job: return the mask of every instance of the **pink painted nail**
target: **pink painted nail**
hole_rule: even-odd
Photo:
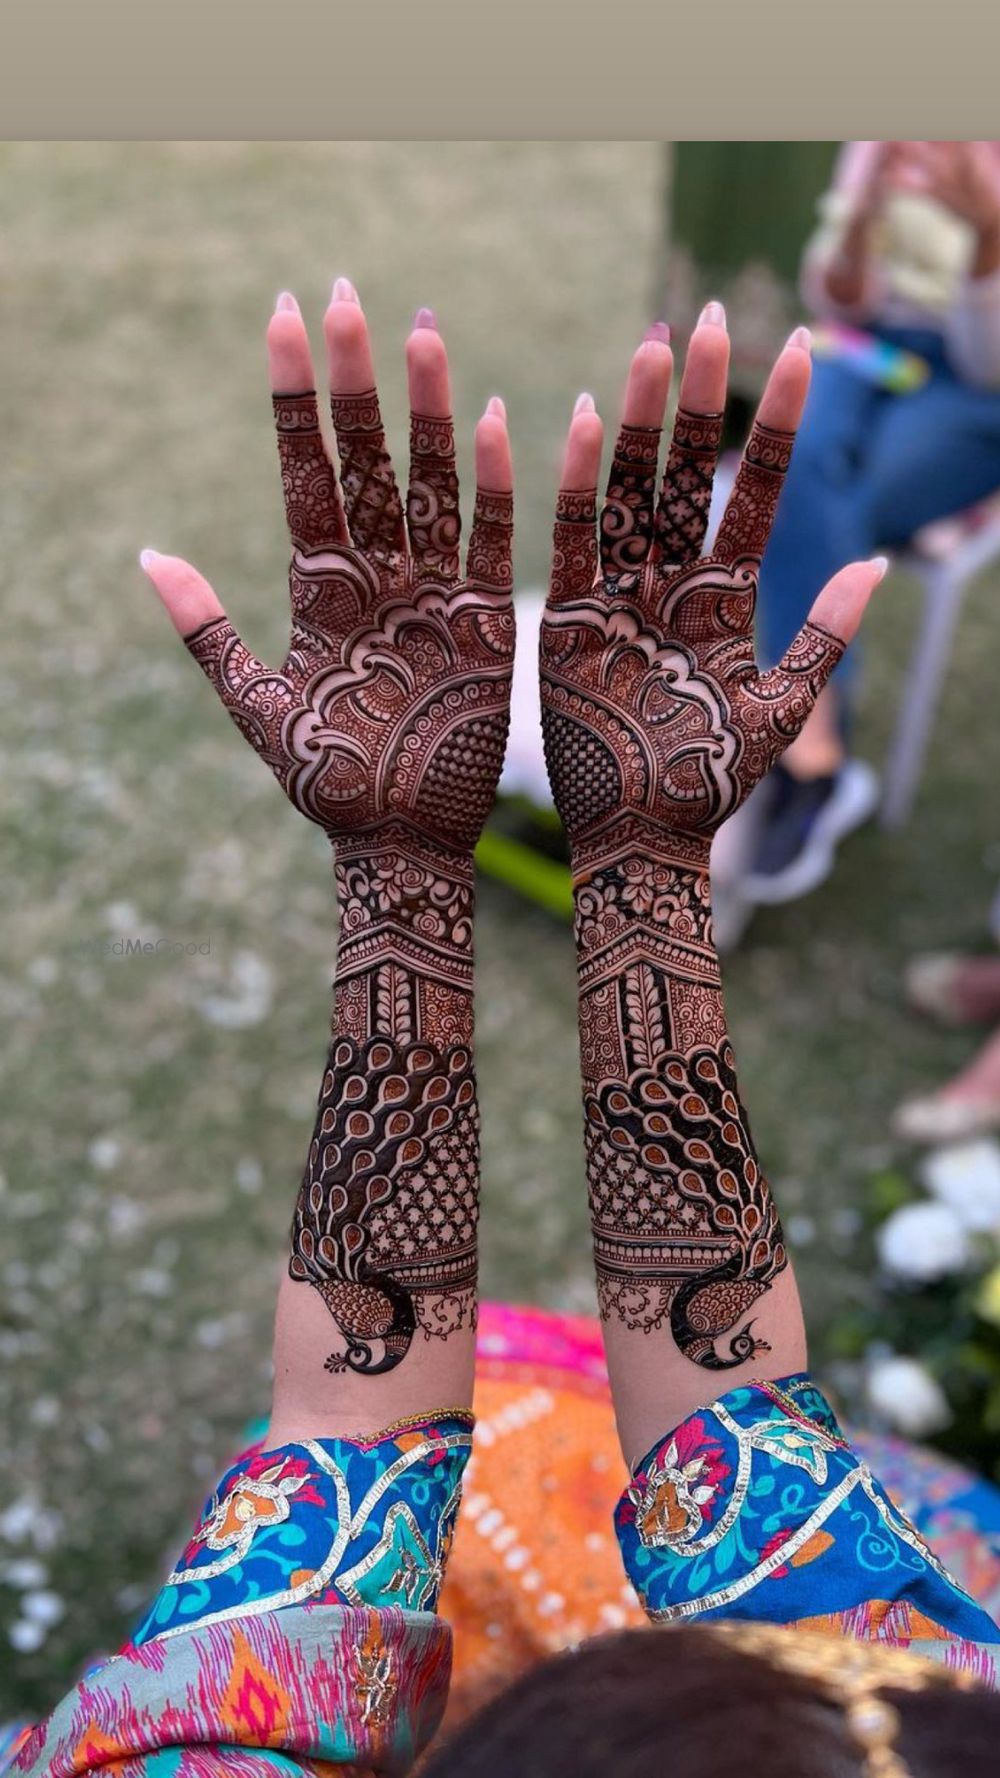
[[[300,313],[300,307],[294,295],[288,291],[282,291],[277,298],[275,306],[275,312],[289,312]]]
[[[877,586],[881,582],[888,570],[890,565],[889,560],[886,556],[882,555],[871,559],[870,564],[872,568],[877,570],[877,578],[873,584]]]
[[[506,419],[507,415],[506,405],[502,398],[498,395],[494,395],[488,401],[484,412]]]
[[[787,342],[787,346],[799,348],[807,352],[812,352],[813,337],[809,328],[805,326],[798,326],[791,334]]]
[[[699,325],[708,324],[715,325],[725,329],[727,325],[726,311],[721,301],[713,299],[705,303],[698,320]]]
[[[596,412],[596,406],[593,395],[587,392],[583,392],[577,397],[573,411],[574,417],[579,414],[592,412]]]
[[[438,325],[435,312],[427,307],[421,307],[416,312],[413,323],[413,329],[428,329],[437,331]]]
[[[159,557],[159,552],[151,548],[146,547],[139,554],[139,561],[140,565],[144,571],[148,572]]]
[[[669,326],[665,321],[659,320],[651,324],[646,330],[643,336],[643,343],[654,342],[668,344],[671,337],[671,331]]]
[[[352,282],[345,277],[341,276],[334,281],[332,292],[332,300],[354,302],[356,305],[359,301],[358,293]]]

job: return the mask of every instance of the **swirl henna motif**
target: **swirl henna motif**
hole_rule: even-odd
[[[791,451],[791,438],[755,425],[711,556],[701,557],[722,420],[679,412],[655,512],[657,435],[622,427],[598,533],[595,494],[562,493],[557,510],[552,584],[541,639],[543,730],[551,788],[570,840],[574,874],[588,1183],[601,1313],[637,1330],[668,1325],[681,1353],[708,1369],[729,1369],[767,1348],[745,1317],[787,1263],[778,1216],[758,1162],[737,1089],[710,918],[709,851],[713,831],[738,807],[800,729],[843,646],[817,624],[807,624],[777,669],[758,673],[751,637],[759,567]]]
[[[339,484],[323,445],[314,395],[274,397],[285,504],[293,546],[290,569],[291,641],[280,671],[256,661],[226,619],[213,620],[185,639],[240,730],[270,768],[295,806],[334,841],[340,927],[332,1036],[309,1156],[294,1215],[289,1273],[319,1291],[342,1338],[326,1367],[378,1375],[403,1361],[417,1330],[438,1338],[475,1323],[478,1117],[472,1055],[472,853],[493,802],[506,742],[513,649],[510,495],[478,490],[463,580],[454,436],[450,420],[412,416],[410,481],[404,517],[374,392],[332,398],[341,472]]]

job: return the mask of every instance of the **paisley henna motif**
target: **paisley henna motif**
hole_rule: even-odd
[[[310,1153],[293,1220],[290,1275],[319,1291],[341,1335],[326,1368],[379,1374],[402,1362],[416,1333],[441,1338],[474,1324],[479,1166],[477,1105],[472,1058],[472,853],[493,802],[505,748],[513,652],[510,495],[478,491],[464,579],[460,574],[458,488],[451,420],[413,415],[406,518],[389,459],[376,394],[333,397],[343,493],[323,443],[314,395],[275,397],[279,455],[291,539],[291,642],[276,672],[254,658],[225,618],[210,622],[185,640],[244,736],[266,762],[295,806],[334,841],[340,922],[333,1033]]]
[[[552,587],[541,640],[543,728],[550,781],[571,844],[574,872],[588,1180],[601,1312],[635,1329],[668,1325],[682,1354],[708,1369],[739,1366],[767,1347],[746,1315],[787,1262],[779,1223],[739,1101],[711,929],[708,865],[712,833],[733,813],[799,730],[843,649],[837,638],[808,623],[777,669],[760,675],[754,657],[752,630],[759,567],[790,453],[790,438],[755,426],[711,555],[700,559],[722,420],[679,412],[655,515],[656,438],[622,428],[596,544],[594,494],[561,494],[557,513]]]

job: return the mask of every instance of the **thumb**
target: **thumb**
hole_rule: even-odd
[[[868,561],[849,564],[832,577],[818,595],[810,611],[808,621],[826,631],[846,646],[852,641],[860,626],[870,597],[885,575],[889,565],[887,557],[881,556]]]
[[[780,752],[800,732],[823,689],[859,627],[870,596],[887,571],[888,560],[882,556],[867,562],[850,564],[833,576],[817,597],[807,619],[777,665],[757,678],[754,694],[770,706],[770,722]]]
[[[186,640],[206,623],[226,616],[223,606],[207,580],[190,564],[181,558],[162,554],[147,547],[139,554],[140,565],[149,578],[179,635]]]
[[[143,549],[139,559],[179,635],[231,714],[239,708],[246,688],[260,678],[277,678],[248,650],[230,622],[213,588],[193,566],[180,557],[168,556],[151,549]]]

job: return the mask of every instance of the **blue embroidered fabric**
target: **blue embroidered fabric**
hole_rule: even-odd
[[[784,1624],[809,1622],[856,1636],[914,1640],[956,1638],[1000,1648],[1000,1631],[985,1611],[953,1580],[841,1432],[827,1400],[807,1375],[733,1389],[691,1417],[649,1451],[617,1505],[615,1524],[626,1570],[649,1616],[660,1621],[696,1616],[752,1619]]]
[[[306,1440],[267,1450],[252,1446],[223,1475],[181,1557],[131,1639],[134,1647],[202,1625],[308,1603],[435,1611],[460,1500],[462,1478],[471,1448],[472,1416],[457,1414],[407,1422],[369,1440]]]

